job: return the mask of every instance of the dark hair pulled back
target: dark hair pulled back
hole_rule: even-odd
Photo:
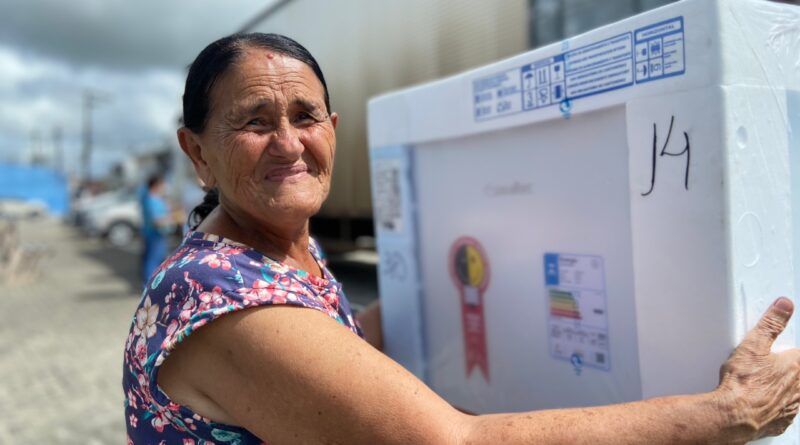
[[[204,48],[190,66],[187,77],[183,97],[183,123],[185,127],[198,134],[204,131],[211,106],[211,92],[217,79],[227,71],[229,67],[239,60],[247,48],[271,50],[302,62],[310,67],[323,86],[326,111],[330,114],[330,101],[327,85],[320,67],[309,51],[293,39],[278,34],[254,33],[238,33],[219,39]],[[188,225],[193,228],[201,223],[219,203],[219,195],[217,189],[212,189],[207,192],[203,202],[190,213]]]

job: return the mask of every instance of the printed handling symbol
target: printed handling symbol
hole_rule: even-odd
[[[554,100],[557,100],[561,99],[562,93],[562,89],[561,85],[556,85],[554,91]]]
[[[539,92],[539,98],[540,102],[545,102],[548,100],[547,93],[548,93],[547,89],[540,89]]]
[[[582,359],[579,353],[578,354],[577,352],[572,354],[570,361],[574,368],[574,370],[577,376],[580,376],[582,371],[583,363]]]
[[[531,71],[527,71],[523,76],[524,80],[524,83],[523,88],[527,90],[528,89],[532,88],[534,85],[534,76],[532,72]]]
[[[661,39],[654,39],[650,41],[650,57],[660,57],[661,55]]]
[[[559,107],[561,112],[565,114],[569,113],[571,109],[571,101],[567,98],[566,98],[560,103]]]
[[[571,118],[571,102],[568,97],[566,97],[560,102],[559,107],[560,111],[562,114],[563,118],[567,120]]]

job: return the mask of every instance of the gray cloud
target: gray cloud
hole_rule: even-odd
[[[94,120],[95,155],[92,162],[95,173],[101,173],[133,151],[147,151],[167,143],[173,143],[186,66],[203,47],[218,37],[234,32],[274,0],[159,1],[153,0],[126,1],[120,0],[29,0],[0,2],[0,160],[27,161],[31,156],[33,147],[38,146],[47,155],[53,151],[51,136],[55,127],[62,128],[66,166],[76,172],[81,144],[81,104],[83,91],[91,89],[107,96],[107,100],[95,107]]]
[[[89,65],[126,70],[154,67],[182,67],[189,63],[199,50],[214,39],[233,32],[273,0],[198,1],[180,0],[167,1],[149,0],[128,1],[124,0],[27,0],[0,2],[0,43],[45,57],[80,66]]]

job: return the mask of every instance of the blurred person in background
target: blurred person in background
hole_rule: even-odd
[[[145,284],[152,274],[166,257],[168,235],[172,227],[171,217],[169,207],[165,199],[165,191],[166,185],[163,175],[155,174],[148,178],[145,189],[141,192],[140,201],[142,216],[142,229],[143,249],[141,263],[142,280]]]
[[[655,444],[740,443],[783,432],[796,416],[800,399],[800,350],[770,353],[772,342],[782,332],[794,309],[791,300],[778,298],[721,369],[719,386],[709,393],[666,397],[612,406],[473,416],[456,410],[405,369],[380,352],[379,323],[359,328],[340,285],[327,269],[316,242],[309,235],[309,218],[318,211],[329,190],[336,144],[335,131],[339,117],[331,112],[326,82],[313,56],[295,41],[275,34],[244,34],[222,38],[204,49],[190,67],[183,98],[185,126],[178,130],[179,143],[205,185],[213,190],[194,215],[196,224],[178,250],[154,272],[134,318],[125,349],[123,386],[125,391],[129,444],[199,444],[203,443],[268,444]]]

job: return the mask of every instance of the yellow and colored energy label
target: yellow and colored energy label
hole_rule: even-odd
[[[549,289],[550,307],[550,312],[551,316],[580,320],[582,319],[577,302],[573,294],[570,292],[554,289]]]

